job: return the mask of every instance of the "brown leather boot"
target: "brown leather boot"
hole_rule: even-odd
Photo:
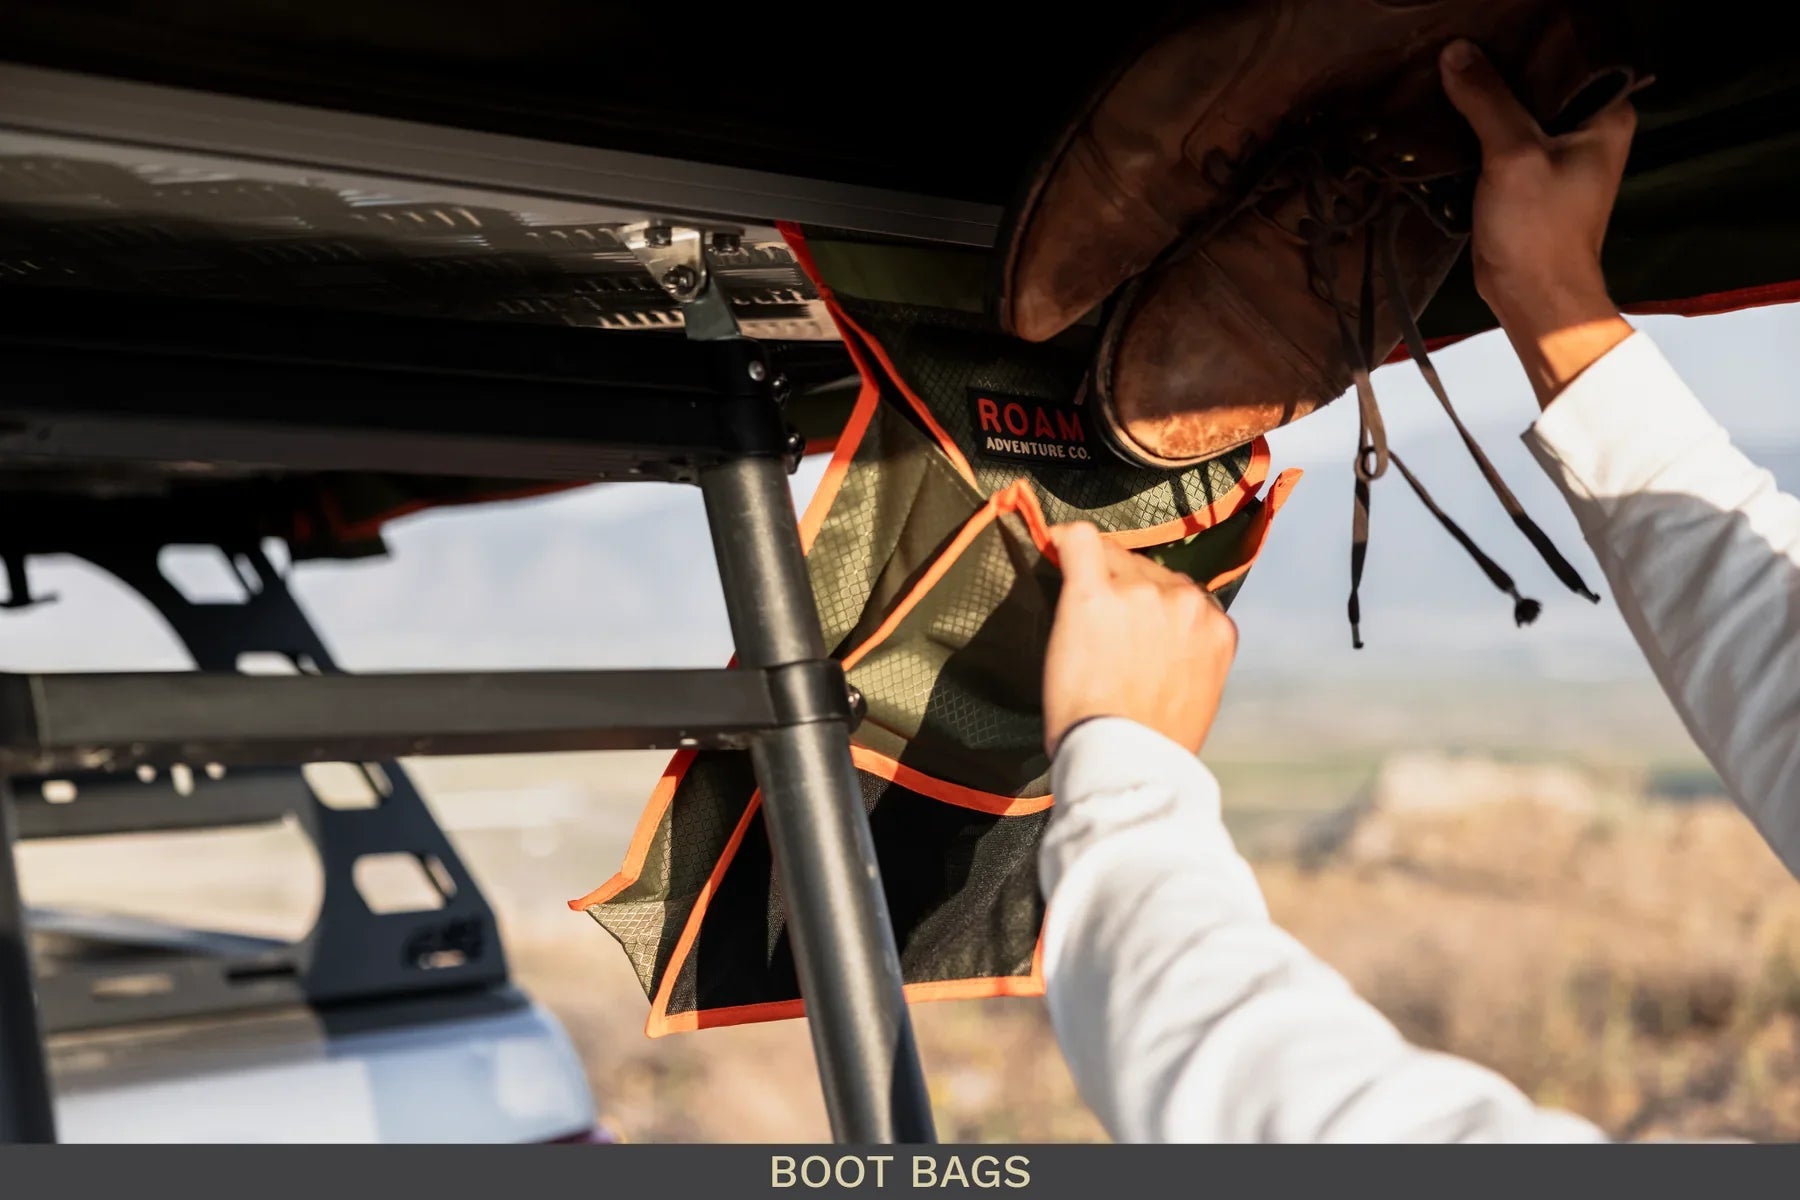
[[[1472,456],[1516,524],[1567,586],[1590,599],[1593,594],[1522,509],[1457,417],[1428,357],[1415,320],[1462,251],[1479,152],[1473,136],[1442,94],[1435,44],[1399,64],[1378,90],[1329,94],[1312,110],[1300,110],[1267,144],[1240,161],[1214,161],[1215,171],[1237,198],[1210,226],[1194,230],[1118,296],[1107,320],[1094,370],[1095,423],[1125,459],[1168,469],[1203,461],[1328,403],[1354,383],[1363,422],[1357,451],[1351,613],[1357,622],[1356,591],[1367,533],[1368,485],[1394,462],[1418,496],[1499,587],[1513,596],[1521,624],[1535,616],[1538,605],[1519,596],[1511,581],[1435,504],[1409,469],[1390,453],[1368,376],[1403,337]],[[1597,56],[1592,26],[1564,11],[1546,21],[1507,25],[1483,45],[1546,129],[1571,128],[1636,85],[1636,72]]]
[[[998,316],[1006,330],[1034,342],[1054,336],[1094,308],[1123,283],[1147,268],[1174,242],[1233,202],[1235,178],[1218,170],[1218,162],[1243,162],[1294,113],[1310,111],[1329,97],[1365,95],[1407,65],[1431,57],[1453,37],[1468,36],[1485,45],[1513,44],[1553,6],[1551,0],[1242,0],[1219,5],[1146,50],[1105,87],[1040,168],[1003,230]]]
[[[1176,468],[1203,461],[1328,403],[1350,387],[1360,366],[1383,362],[1437,290],[1466,243],[1469,198],[1479,166],[1479,144],[1442,92],[1437,61],[1442,43],[1422,45],[1373,92],[1333,94],[1312,110],[1298,110],[1272,140],[1239,161],[1208,155],[1212,170],[1234,195],[1233,205],[1187,235],[1118,294],[1108,316],[1095,367],[1097,417],[1122,456],[1145,465]],[[1571,128],[1637,84],[1629,66],[1600,65],[1579,24],[1565,15],[1505,28],[1513,43],[1483,45],[1546,128]],[[1361,294],[1366,275],[1373,304],[1363,346]]]

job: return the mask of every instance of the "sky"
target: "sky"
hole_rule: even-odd
[[[1531,679],[1647,677],[1613,606],[1589,606],[1560,588],[1493,501],[1416,371],[1404,362],[1381,369],[1374,378],[1392,440],[1474,538],[1546,606],[1537,626],[1515,630],[1508,603],[1437,528],[1396,476],[1377,483],[1364,596],[1366,650],[1351,651],[1345,617],[1355,404],[1341,401],[1270,437],[1274,466],[1307,471],[1233,609],[1241,629],[1240,676],[1360,679],[1502,675]],[[718,665],[731,646],[698,492],[679,485],[635,483],[597,487],[547,498],[422,514],[389,526],[389,559],[301,565],[291,581],[345,666],[351,669],[553,668]],[[1800,449],[1800,305],[1702,318],[1638,318],[1704,401],[1753,456],[1762,455],[1791,488]],[[188,664],[146,604],[97,571],[70,559],[33,560],[33,586],[59,601],[25,613],[0,613],[0,669],[164,669]],[[1517,437],[1536,413],[1528,384],[1503,338],[1490,333],[1437,355],[1451,398],[1524,503],[1591,583],[1605,591],[1564,504]],[[814,458],[794,478],[802,503],[824,463]]]

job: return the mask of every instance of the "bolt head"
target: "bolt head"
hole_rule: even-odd
[[[761,361],[753,360],[747,366],[748,377],[753,381],[760,382],[766,378],[767,372],[765,364]]]
[[[741,236],[736,233],[721,231],[711,234],[711,248],[715,251],[725,253],[733,253],[741,250],[742,246]]]
[[[851,725],[853,729],[861,724],[867,715],[867,700],[859,688],[848,684],[846,689],[851,713]]]
[[[650,226],[645,231],[645,239],[646,245],[654,247],[669,247],[672,243],[672,229],[667,226]]]
[[[667,271],[662,278],[663,284],[672,291],[678,294],[685,294],[697,289],[699,282],[699,275],[693,268],[686,265],[678,265]]]

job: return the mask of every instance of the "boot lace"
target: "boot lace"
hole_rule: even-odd
[[[1371,484],[1394,466],[1428,511],[1475,562],[1492,584],[1514,601],[1513,617],[1520,627],[1534,621],[1542,609],[1539,602],[1521,594],[1510,574],[1486,554],[1432,497],[1418,477],[1390,447],[1372,384],[1378,282],[1410,355],[1489,486],[1514,523],[1565,587],[1592,602],[1600,600],[1522,507],[1455,410],[1412,313],[1397,250],[1397,231],[1410,210],[1415,210],[1447,236],[1461,236],[1458,217],[1468,207],[1439,186],[1400,178],[1387,165],[1353,154],[1331,158],[1313,140],[1270,154],[1251,151],[1234,161],[1215,151],[1204,164],[1214,181],[1245,178],[1244,163],[1262,159],[1249,176],[1255,181],[1213,228],[1274,196],[1299,188],[1306,208],[1297,229],[1304,242],[1309,290],[1332,307],[1358,398],[1359,424],[1354,470],[1350,592],[1347,606],[1354,648],[1363,648],[1359,594],[1368,545]],[[1338,257],[1361,235],[1360,293],[1354,307],[1338,292]],[[1374,139],[1367,133],[1348,142],[1366,144]]]

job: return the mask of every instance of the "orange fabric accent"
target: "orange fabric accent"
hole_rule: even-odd
[[[809,552],[831,506],[841,488],[849,467],[879,403],[879,387],[853,337],[848,335],[843,316],[828,288],[820,278],[802,232],[796,224],[781,222],[776,227],[787,242],[802,270],[814,284],[833,320],[838,326],[846,348],[863,382],[845,425],[835,440],[832,459],[800,519],[800,534],[803,553]]]
[[[711,897],[721,882],[761,804],[761,791],[759,787],[752,795],[706,882],[698,894],[664,971],[646,1023],[646,1035],[655,1037],[672,1030],[658,1028],[658,1022],[667,1023],[667,1005],[675,982],[698,933]]]
[[[1137,549],[1160,545],[1201,532],[1234,515],[1253,499],[1267,477],[1271,459],[1266,439],[1259,435],[1251,445],[1251,458],[1236,488],[1225,496],[1221,496],[1201,512],[1187,514],[1173,520],[1141,529],[1102,533],[1104,537],[1130,549]]]
[[[776,228],[786,240],[803,272],[808,276],[844,337],[845,345],[864,382],[866,390],[875,385],[868,362],[857,342],[866,347],[965,480],[978,487],[970,462],[922,400],[905,381],[880,343],[842,310],[829,286],[822,281],[799,226],[790,222],[777,222]],[[1105,537],[1132,549],[1162,544],[1203,531],[1235,514],[1254,497],[1268,475],[1270,456],[1266,440],[1260,436],[1252,443],[1251,460],[1237,487],[1200,512],[1187,514],[1148,528],[1102,533]],[[867,419],[857,426],[854,414],[839,442],[840,453],[854,426],[859,441]],[[863,395],[859,395],[857,409],[863,404]]]
[[[1284,505],[1293,488],[1304,474],[1299,468],[1291,468],[1282,472],[1271,486],[1247,536],[1250,552],[1239,565],[1217,576],[1206,585],[1207,591],[1217,591],[1247,574],[1259,556],[1266,542],[1269,529],[1275,517]]]
[[[900,374],[885,350],[878,341],[838,307],[833,299],[828,303],[839,323],[859,336],[883,368],[888,379],[894,384],[961,475],[974,487],[977,483],[973,470],[965,455],[949,436],[935,416]]]
[[[668,962],[646,1022],[645,1033],[651,1039],[678,1032],[805,1016],[804,998],[670,1014],[667,1008],[673,986],[698,934],[709,902],[724,876],[752,820],[761,805],[761,789],[756,790],[708,880],[700,892]],[[1042,971],[1042,936],[1040,932],[1030,974],[961,980],[931,981],[904,985],[903,992],[908,1002],[937,1000],[1042,995],[1044,990]]]
[[[900,785],[936,801],[998,816],[1026,816],[1042,811],[1052,806],[1053,796],[1047,793],[1039,796],[1015,797],[964,787],[922,773],[868,748],[852,744],[852,761],[859,770]]]
[[[804,1000],[793,1000],[668,1014],[669,996],[703,923],[709,903],[724,878],[761,803],[761,789],[756,790],[697,897],[665,967],[646,1024],[646,1036],[659,1037],[671,1033],[804,1015]],[[1053,556],[1046,524],[1034,490],[1022,479],[994,496],[968,521],[950,545],[883,624],[844,664],[846,669],[890,633],[973,540],[1004,512],[1018,512],[1039,549]],[[959,786],[921,774],[869,749],[852,746],[852,761],[857,767],[938,800],[1001,816],[1017,816],[1042,811],[1051,804],[1051,796],[1009,797]],[[693,760],[694,752],[686,751],[672,759],[640,820],[627,855],[627,867],[606,884],[569,905],[578,911],[613,898],[635,881],[679,780]],[[911,983],[903,989],[909,1001],[1042,995],[1041,938],[1030,975]]]
[[[846,672],[889,635],[981,531],[1003,512],[1019,512],[1039,550],[1055,561],[1048,528],[1033,490],[1022,479],[994,496],[968,521],[937,561],[903,598],[882,625],[843,661]],[[964,787],[926,775],[868,748],[852,744],[852,759],[857,768],[939,801],[1001,816],[1024,816],[1051,807],[1053,796],[1015,797]],[[637,823],[621,871],[599,887],[567,905],[576,912],[611,899],[636,882],[656,832],[679,783],[698,752],[684,749],[672,757]],[[1300,469],[1287,469],[1278,476],[1270,488],[1248,538],[1252,550],[1242,563],[1207,583],[1208,590],[1215,591],[1246,575],[1266,544],[1269,528],[1303,474]]]
[[[799,520],[800,537],[803,554],[809,553],[826,517],[842,486],[850,465],[880,402],[879,388],[867,375],[843,431],[836,442],[832,457],[814,493]]]
[[[1028,482],[1021,479],[991,497],[963,526],[949,544],[865,642],[845,656],[841,664],[847,673],[874,647],[890,635],[930,589],[938,582],[973,541],[1003,512],[1016,512],[1021,515],[1039,549],[1052,554],[1047,526],[1035,494]]]
[[[968,482],[975,483],[967,462],[917,396],[902,382],[883,349],[843,313],[817,272],[801,231],[789,222],[777,224],[837,324],[864,383],[819,486],[800,521],[803,549],[810,550],[880,400],[879,385],[864,350],[874,355]],[[697,937],[711,900],[731,865],[763,800],[756,789],[696,899],[661,977],[644,1030],[650,1036],[804,1016],[805,1001],[798,999],[670,1014],[667,1009],[673,987]],[[982,531],[1005,513],[1019,514],[1038,549],[1054,563],[1056,556],[1042,507],[1032,486],[1021,478],[989,498],[871,636],[842,662],[847,671],[892,632]],[[1053,796],[1014,797],[963,787],[923,774],[877,752],[852,743],[853,765],[934,800],[1000,816],[1028,816],[1052,806]],[[612,899],[637,882],[661,821],[697,752],[688,749],[673,755],[637,824],[622,869],[603,885],[568,905],[577,912]],[[1258,438],[1239,488],[1201,512],[1149,529],[1106,535],[1134,549],[1202,531],[1236,512],[1253,498],[1267,474],[1270,457],[1265,439]],[[908,1002],[1043,995],[1043,940],[1040,932],[1029,974],[906,984],[903,990]],[[1253,530],[1251,559],[1209,585],[1216,588],[1242,575],[1261,548],[1270,522],[1301,473],[1291,469],[1278,477]]]
[[[1045,993],[1042,963],[1042,940],[1040,936],[1030,974],[958,980],[930,981],[903,985],[903,994],[908,1003],[954,1000],[969,1000],[1005,997],[1039,997]],[[675,1033],[802,1017],[806,1015],[805,1000],[796,999],[724,1008],[699,1010],[653,1018],[646,1026],[646,1035],[653,1038]]]
[[[646,1021],[645,1034],[653,1039],[675,1033],[805,1016],[805,1000],[797,999],[669,1014],[668,1004],[675,983],[702,926],[710,901],[723,881],[762,802],[760,787],[754,792],[695,901],[664,970]],[[972,517],[877,630],[844,661],[846,671],[891,633],[980,533],[1006,512],[1019,514],[1038,549],[1055,562],[1049,529],[1034,490],[1023,478],[993,496]],[[861,770],[896,783],[931,799],[999,816],[1026,816],[1052,807],[1053,795],[1014,797],[967,788],[928,776],[875,751],[852,744],[852,763]],[[634,831],[624,868],[605,884],[568,905],[577,912],[611,899],[637,881],[661,820],[696,751],[678,752],[668,765]],[[902,988],[908,1002],[1038,996],[1045,991],[1040,931],[1029,974],[911,983]],[[1213,580],[1208,586],[1213,591],[1246,574],[1266,543],[1268,529],[1303,473],[1291,468],[1275,478],[1249,535],[1250,552],[1243,563]]]
[[[721,883],[762,801],[760,788],[753,795],[717,863],[698,896],[668,961],[646,1022],[645,1034],[654,1038],[677,1032],[802,1016],[806,1012],[803,998],[723,1008],[701,1009],[670,1015],[667,1006],[675,983],[701,927],[710,899]],[[903,990],[908,1002],[919,1001],[1041,995],[1044,989],[1041,958],[1042,938],[1041,932],[1030,975],[925,982],[904,985]]]
[[[667,765],[634,829],[621,870],[600,886],[582,897],[569,901],[567,906],[574,911],[585,911],[588,907],[608,901],[637,881],[663,815],[671,802],[680,781],[697,755],[696,750],[681,750],[675,754]]]

